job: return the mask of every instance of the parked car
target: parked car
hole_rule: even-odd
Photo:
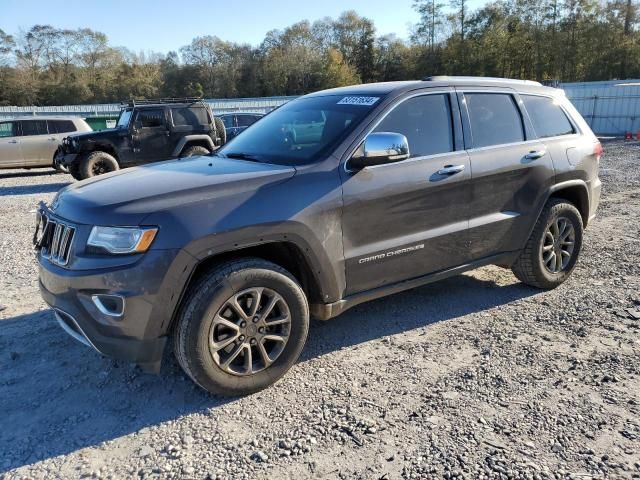
[[[73,184],[60,192],[49,207],[41,205],[36,235],[42,295],[62,327],[72,336],[106,355],[136,362],[149,370],[157,372],[167,340],[172,336],[178,362],[193,381],[208,391],[228,395],[246,394],[265,388],[284,375],[301,354],[309,329],[309,316],[325,321],[360,303],[493,263],[511,269],[522,282],[541,289],[553,289],[567,280],[576,265],[583,243],[583,230],[595,215],[601,190],[598,172],[602,146],[562,91],[523,81],[457,77],[435,77],[419,81],[359,85],[306,95],[277,109],[210,157],[162,163],[98,181]],[[284,127],[323,117],[322,133],[298,142],[288,136]]]
[[[174,158],[209,154],[226,142],[226,134],[222,121],[214,116],[208,104],[198,99],[161,99],[157,100],[132,101],[123,107],[115,128],[78,135],[72,135],[64,139],[60,152],[56,157],[56,163],[67,168],[74,178],[81,180],[127,167]]]
[[[92,132],[91,128],[83,119],[76,117],[51,117],[37,116],[39,117],[19,118],[0,120],[0,168],[29,168],[50,167],[54,166],[54,156],[64,137],[73,132]]]
[[[223,121],[227,136],[227,141],[233,138],[264,116],[263,114],[255,113],[224,113],[217,116]]]

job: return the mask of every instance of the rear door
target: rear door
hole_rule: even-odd
[[[465,128],[465,143],[468,147],[472,171],[469,228],[471,247],[471,261],[502,253],[517,250],[523,246],[531,231],[549,188],[554,180],[553,162],[545,144],[537,138],[522,108],[519,95],[508,89],[484,90],[465,89],[459,96]]]
[[[347,280],[347,295],[421,276],[465,263],[468,255],[468,209],[470,172],[468,156],[462,143],[459,113],[455,96],[447,91],[423,92],[400,100],[391,108],[371,131],[400,133],[407,136],[411,157],[403,161],[351,171],[346,163],[346,174],[343,184],[343,239]],[[446,166],[451,173],[441,173]]]
[[[133,143],[136,161],[142,163],[164,160],[170,158],[172,153],[170,138],[171,133],[167,125],[167,121],[164,108],[150,108],[137,110],[134,115],[133,124]]]
[[[24,165],[24,161],[20,147],[19,122],[15,121],[4,121],[0,123],[0,168],[18,167]]]
[[[52,140],[48,133],[47,120],[20,120],[22,135],[20,139],[22,153],[24,161],[24,165],[33,167],[42,166],[51,166],[53,163],[53,153],[50,151],[55,139]]]

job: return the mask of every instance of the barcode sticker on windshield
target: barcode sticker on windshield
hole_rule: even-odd
[[[371,106],[375,104],[379,99],[379,97],[357,96],[346,96],[336,104],[341,105],[352,105]]]

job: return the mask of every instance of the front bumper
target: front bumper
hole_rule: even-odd
[[[156,308],[158,304],[162,305],[160,291],[167,272],[178,251],[171,250],[148,251],[134,264],[113,268],[75,271],[51,264],[46,258],[39,257],[40,271],[40,291],[45,302],[53,308],[58,321],[65,331],[77,340],[92,347],[103,355],[139,364],[147,370],[158,372],[166,341],[167,325],[160,324]],[[123,299],[124,311],[110,314],[94,298],[101,295],[115,295]]]
[[[67,167],[75,162],[78,155],[77,153],[65,153],[60,150],[59,149],[54,158],[54,164],[63,166]]]

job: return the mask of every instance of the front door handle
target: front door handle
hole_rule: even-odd
[[[11,140],[7,143],[16,144],[17,142],[17,140]]]
[[[540,150],[536,151],[532,151],[525,155],[526,160],[536,160],[546,155],[546,150]]]
[[[465,165],[447,165],[436,172],[440,175],[453,175],[461,172],[465,169]]]

